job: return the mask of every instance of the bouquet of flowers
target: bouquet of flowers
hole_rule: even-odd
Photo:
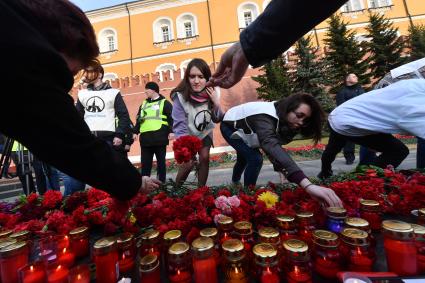
[[[193,159],[202,146],[202,139],[201,141],[198,137],[192,136],[182,136],[175,140],[173,144],[174,157],[178,164],[182,164],[183,163],[188,162]]]

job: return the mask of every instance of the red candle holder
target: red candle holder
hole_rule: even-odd
[[[160,261],[161,261],[162,269],[166,269],[167,265],[168,265],[167,260],[168,260],[167,256],[168,250],[173,244],[178,242],[181,241],[182,236],[182,232],[179,230],[170,230],[163,235],[162,252],[162,257]]]
[[[75,261],[75,254],[67,248],[64,248],[58,252],[57,256],[58,260],[58,264],[59,264],[68,268],[68,269],[72,267],[74,265]]]
[[[135,241],[133,235],[129,233],[123,233],[118,237],[117,242],[119,254],[119,270],[120,274],[123,273],[129,273],[134,269],[135,265],[136,253],[137,255]]]
[[[20,269],[19,268],[18,274],[19,272],[19,283],[45,283],[47,279],[47,275],[44,262],[40,261],[36,262],[34,262],[26,265]]]
[[[149,254],[141,258],[139,267],[140,279],[140,283],[160,283],[161,281],[161,276],[158,257],[154,254]]]
[[[80,227],[70,231],[69,236],[70,245],[71,249],[77,258],[81,258],[85,257],[89,255],[89,232],[88,227]]]
[[[69,269],[62,265],[54,264],[50,266],[49,266],[47,270],[47,282],[50,283],[68,283]]]
[[[28,264],[29,250],[28,246],[26,242],[17,242],[7,246],[0,250],[0,255],[1,283],[14,283],[18,282],[18,270]]]
[[[90,270],[88,265],[84,264],[83,265],[79,265],[71,269],[69,273],[69,283],[90,283]]]
[[[99,240],[95,242],[93,249],[93,254],[94,260],[96,267],[96,282],[109,283],[116,283],[119,277],[118,254],[115,238],[110,237],[106,237]]]
[[[298,238],[297,237],[298,234],[297,227],[295,220],[295,217],[288,215],[280,215],[276,217],[278,225],[282,244],[286,240]]]
[[[192,283],[192,275],[191,271],[192,267],[192,262],[191,256],[189,250],[190,248],[188,244],[184,242],[177,242],[170,247],[168,251],[168,268],[167,266],[168,274],[168,278],[171,283]]]
[[[211,238],[205,237],[199,237],[192,242],[193,259],[193,263],[194,279],[195,283],[218,283],[217,269],[216,262],[214,258],[214,243]]]
[[[417,250],[417,263],[418,273],[421,274],[425,274],[425,226],[415,224],[411,224],[413,229],[414,229],[415,239],[415,243]]]
[[[341,233],[341,237],[342,243],[340,249],[345,267],[347,267],[349,271],[358,271],[367,272],[372,271],[374,260],[370,253],[369,248],[368,234],[364,231],[354,228],[345,228]]]
[[[238,283],[249,283],[249,268],[243,243],[237,239],[229,239],[224,242],[222,246],[223,252],[224,252],[222,270],[224,274],[225,282]]]
[[[384,245],[387,261],[388,271],[396,273],[400,276],[405,276],[416,275],[418,270],[417,265],[417,249],[415,245],[413,227],[409,224],[401,221],[391,220],[386,220],[382,222],[384,238]]]
[[[360,217],[368,221],[372,230],[375,231],[379,231],[381,228],[382,217],[381,216],[381,208],[379,202],[378,202],[374,200],[366,200],[362,199],[361,201],[360,199]]]
[[[306,242],[295,239],[291,239],[284,242],[285,256],[286,260],[285,269],[286,278],[288,283],[312,283],[312,273],[310,259],[309,248]]]
[[[255,263],[255,275],[257,282],[266,283],[280,283],[280,278],[279,274],[280,272],[278,264],[277,254],[277,250],[270,244],[266,243],[262,243],[254,246],[253,251]]]
[[[160,235],[159,231],[155,230],[149,230],[141,235],[141,245],[139,251],[140,256],[143,257],[146,255],[151,254],[155,254],[159,259],[161,255],[161,247],[159,235]]]
[[[337,277],[337,273],[342,270],[341,259],[341,255],[338,249],[339,245],[339,240],[337,234],[324,230],[315,230],[313,233],[312,258],[313,258],[313,267],[316,272],[322,276],[326,278],[333,279]]]
[[[56,238],[57,242],[58,250],[63,250],[65,248],[69,249],[70,247],[70,240],[68,235],[57,235]]]
[[[233,220],[231,217],[225,216],[224,215],[220,217],[219,218],[217,222],[218,234],[219,244],[221,245],[227,240],[232,238],[231,233],[232,235],[233,227]]]
[[[312,232],[317,229],[316,228],[313,212],[310,212],[306,211],[304,212],[300,212],[296,214],[298,226],[298,235],[301,239],[302,240],[309,245],[311,244],[312,240]]]
[[[351,217],[347,217],[345,221],[345,228],[354,228],[362,230],[368,233],[369,242],[370,244],[370,248],[369,250],[374,260],[375,258],[376,260],[376,251],[375,253],[376,245],[376,240],[370,228],[369,222],[366,220],[361,218]]]
[[[216,261],[217,266],[219,266],[221,261],[220,251],[220,247],[218,239],[218,231],[216,228],[212,227],[213,228],[206,228],[201,230],[200,232],[200,236],[204,237],[208,237],[212,239],[214,243],[214,257]]]

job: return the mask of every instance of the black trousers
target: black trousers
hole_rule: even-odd
[[[166,178],[166,145],[162,146],[158,146],[146,147],[141,146],[141,159],[142,173],[141,171],[142,176],[150,176],[151,174],[153,160],[153,156],[156,155],[157,165],[157,176],[160,181],[165,182]]]
[[[337,155],[345,145],[347,140],[382,153],[374,161],[374,165],[384,168],[388,165],[393,165],[395,168],[399,166],[402,161],[406,158],[409,153],[408,148],[399,140],[390,134],[384,134],[382,133],[358,137],[346,136],[339,134],[330,128],[331,132],[330,131],[329,141],[322,155],[321,162],[322,160],[322,172],[327,173],[331,172],[332,168],[332,163]]]

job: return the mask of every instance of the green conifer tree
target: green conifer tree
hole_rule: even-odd
[[[425,25],[414,25],[409,27],[409,46],[411,50],[410,53],[410,60],[412,61],[420,59],[425,57]]]

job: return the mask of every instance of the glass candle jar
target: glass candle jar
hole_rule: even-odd
[[[168,251],[168,278],[171,283],[192,283],[192,271],[191,273],[192,265],[192,261],[189,249],[190,249],[189,245],[184,242],[177,242],[170,247]]]
[[[47,283],[68,283],[69,269],[65,266],[61,265],[56,263],[49,264],[47,268]]]
[[[109,283],[116,283],[119,277],[119,273],[118,252],[116,243],[116,239],[112,237],[107,237],[96,241],[93,247],[93,252],[94,262],[96,266],[96,282]]]
[[[19,283],[45,283],[47,280],[47,276],[45,268],[44,262],[40,261],[36,262],[34,262],[26,265],[20,269],[19,270]]]
[[[416,275],[418,270],[417,267],[417,250],[415,245],[413,229],[409,223],[395,220],[386,220],[382,222],[384,238],[384,246],[387,262],[388,270],[402,276]]]
[[[360,202],[360,217],[368,221],[372,230],[375,231],[379,231],[381,228],[381,224],[382,220],[381,215],[381,208],[379,202],[374,200],[369,200],[361,199]]]
[[[341,233],[341,237],[342,243],[340,249],[342,255],[342,259],[346,268],[350,271],[358,271],[367,272],[372,271],[373,262],[374,260],[371,255],[369,248],[368,233],[364,231],[354,228],[344,228]]]
[[[192,242],[193,263],[194,279],[194,283],[218,283],[217,271],[216,263],[214,257],[214,243],[212,239],[207,237],[199,237]]]
[[[295,239],[291,239],[284,242],[285,258],[286,258],[285,271],[286,278],[288,283],[312,283],[312,274],[310,258],[309,249],[307,244],[303,241]]]
[[[253,251],[255,263],[255,272],[256,282],[267,283],[280,283],[280,272],[278,264],[277,254],[277,250],[270,244],[266,243],[261,243],[253,246]]]
[[[222,270],[224,273],[224,283],[249,283],[249,276],[248,263],[244,249],[244,245],[240,240],[236,239],[229,239],[224,242],[222,246],[223,254],[223,261]]]
[[[26,242],[27,244],[29,253],[31,253],[33,245],[33,243],[31,239],[31,235],[29,231],[27,230],[23,230],[11,234],[9,237],[18,241],[16,242]]]
[[[282,247],[280,239],[279,231],[271,227],[266,227],[262,228],[258,231],[259,237],[258,243],[268,243],[272,245],[277,251],[277,256],[279,264],[280,269],[283,265],[282,259],[283,261],[282,251]]]
[[[285,240],[296,238],[298,234],[297,227],[295,220],[295,217],[288,215],[280,215],[276,217],[281,239],[282,244]]]
[[[167,260],[168,260],[167,253],[170,246],[175,243],[181,241],[182,235],[181,231],[179,230],[171,230],[166,232],[163,236],[162,251],[162,257],[160,261],[161,261],[162,269],[166,269],[167,265],[168,265]]]
[[[90,270],[88,265],[84,264],[80,265],[79,265],[71,269],[69,273],[69,283],[90,283]]]
[[[216,261],[217,266],[221,265],[220,264],[220,246],[218,240],[218,232],[217,228],[212,227],[210,228],[205,228],[200,231],[200,236],[204,237],[208,237],[212,239],[214,243],[214,257]]]
[[[144,256],[140,259],[139,265],[140,283],[160,283],[161,281],[161,276],[160,269],[159,260],[157,255],[152,253],[153,254],[148,254]]]
[[[153,229],[146,232],[141,235],[141,245],[139,251],[140,256],[142,257],[149,254],[155,254],[158,258],[159,260],[161,253],[160,235],[159,231]]]
[[[18,282],[18,270],[28,264],[29,254],[29,250],[28,246],[26,242],[16,242],[16,243],[9,245],[5,247],[0,250],[0,255],[1,283],[14,283]]]
[[[0,238],[0,250],[7,247],[8,246],[12,245],[13,244],[17,243],[16,239],[8,238]],[[1,263],[0,265],[0,283],[1,281]]]
[[[62,265],[68,268],[68,269],[72,267],[74,265],[75,259],[75,254],[68,248],[64,248],[60,250],[58,250],[57,255],[58,264]]]
[[[420,208],[419,210],[418,208],[418,212],[417,223],[419,225],[425,225],[425,208]]]
[[[362,230],[368,233],[370,247],[369,250],[374,260],[376,258],[376,254],[375,250],[376,246],[376,240],[370,228],[369,222],[366,220],[361,218],[353,217],[347,217],[344,222],[345,226],[345,228],[354,228]]]
[[[230,217],[225,216],[221,216],[218,220],[217,222],[218,232],[218,237],[220,245],[224,243],[224,241],[225,241],[232,238],[231,236],[233,229],[233,219]]]
[[[339,240],[337,234],[329,231],[323,230],[315,230],[312,235],[313,239],[312,251],[313,267],[316,272],[322,276],[329,279],[335,279],[338,272],[342,270],[341,259],[341,255],[339,249]]]
[[[120,274],[130,273],[134,270],[136,257],[137,256],[135,240],[133,235],[129,233],[121,233],[117,239],[117,243],[119,256],[119,270]]]
[[[89,255],[89,231],[88,227],[83,226],[70,231],[69,236],[71,250],[72,250],[77,258],[81,258],[85,257]]]
[[[240,240],[244,245],[246,253],[250,253],[252,246],[254,243],[253,232],[252,227],[252,223],[251,223],[247,221],[239,221],[234,224],[234,237]]]
[[[313,212],[309,212],[308,211],[304,212],[300,212],[296,214],[298,227],[298,236],[305,242],[309,245],[311,244],[312,240],[312,233],[316,228],[316,226]]]
[[[344,220],[346,219],[347,213],[346,209],[341,207],[327,207],[326,210],[327,217],[326,222],[326,226],[327,230],[328,230],[335,233],[340,233],[344,227]]]
[[[4,229],[6,230],[1,230],[0,233],[0,239],[4,238],[8,238],[12,233],[13,235],[13,231],[12,230]]]
[[[421,274],[425,274],[425,226],[415,224],[411,224],[414,231],[415,239],[415,243],[417,250],[417,263],[418,273]]]

